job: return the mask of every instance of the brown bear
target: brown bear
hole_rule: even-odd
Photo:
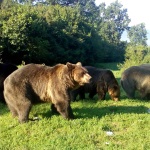
[[[8,63],[0,63],[0,102],[5,103],[5,102],[3,94],[4,87],[3,83],[6,77],[11,74],[11,73],[17,69],[19,68],[16,66],[16,65]]]
[[[100,100],[104,100],[107,92],[108,92],[112,100],[117,101],[119,100],[120,96],[120,88],[118,83],[114,75],[111,70],[105,69],[100,69],[95,67],[89,66],[84,66],[88,71],[88,72],[92,78],[91,79],[90,83],[88,83],[83,86],[72,92],[72,100],[75,101],[78,94],[79,94],[80,98],[81,99],[85,99],[85,93],[89,93],[89,98],[91,98],[92,99],[97,93]]]
[[[71,90],[75,89],[89,82],[91,77],[88,73],[86,69],[84,68],[80,62],[76,64],[66,63],[66,65],[62,64],[58,64],[52,67],[36,64],[30,64],[26,65],[21,68],[20,68],[7,77],[4,82],[4,96],[7,104],[13,116],[18,116],[19,120],[20,123],[27,122],[29,119],[29,115],[32,105],[33,104],[41,101],[46,102],[51,102],[52,104],[52,111],[56,111],[60,113],[63,117],[69,119],[73,119],[74,117],[70,104],[70,94]]]
[[[149,65],[141,65],[139,66],[132,66],[127,69],[122,73],[121,78],[121,83],[122,87],[126,93],[129,98],[135,98],[135,91],[138,91],[139,92],[142,99],[146,99],[150,98],[150,86],[149,88],[150,84],[149,85],[150,81],[150,72]]]
[[[143,67],[147,69],[150,69],[150,64],[141,64],[140,67]]]

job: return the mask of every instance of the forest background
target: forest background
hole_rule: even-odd
[[[101,3],[98,7],[95,3],[95,0],[23,0],[0,0],[0,44],[1,62],[10,62],[18,65],[23,62],[28,63],[44,63],[48,65],[53,65],[59,63],[63,63],[70,62],[74,63],[81,61],[85,65],[96,65],[97,63],[112,62],[119,62],[118,67],[122,68],[132,64],[149,63],[150,52],[146,42],[147,40],[147,33],[144,22],[135,26],[129,26],[130,18],[128,15],[128,10],[123,8],[123,5],[116,0],[106,7],[106,3]],[[121,41],[121,37],[124,31],[127,31],[129,41]]]

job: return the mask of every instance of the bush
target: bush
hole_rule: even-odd
[[[147,47],[141,45],[139,46],[134,46],[128,45],[130,46],[127,46],[125,53],[125,61],[121,64],[122,63],[118,64],[118,67],[121,71],[122,72],[126,69],[132,66],[136,66],[144,63],[150,63],[150,52]]]

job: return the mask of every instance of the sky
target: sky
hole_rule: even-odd
[[[147,36],[148,40],[147,39],[147,43],[150,47],[150,7],[149,3],[150,1],[148,0],[118,0],[118,2],[119,2],[124,6],[121,8],[127,8],[128,12],[127,12],[129,17],[131,20],[130,24],[128,25],[130,26],[137,25],[141,23],[144,23],[147,31],[148,32]],[[115,0],[95,0],[96,4],[98,5],[103,2],[105,2],[106,6],[113,2],[115,2]],[[127,35],[125,32],[122,37],[122,40],[127,40]]]

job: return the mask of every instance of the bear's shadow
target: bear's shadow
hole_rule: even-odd
[[[9,111],[6,104],[0,102],[0,116],[8,112]]]
[[[143,106],[107,106],[109,107],[104,107],[100,108],[96,107],[92,108],[88,108],[84,107],[81,109],[76,108],[73,110],[76,115],[77,113],[77,118],[91,118],[96,117],[101,118],[106,115],[117,114],[131,114],[129,113],[141,114],[148,113],[148,108]]]
[[[89,118],[89,119],[95,117],[101,118],[106,115],[117,114],[132,114],[130,113],[141,114],[148,113],[148,108],[144,106],[109,106],[107,107],[101,107],[103,108],[95,107],[89,108],[85,107],[79,108],[73,108],[73,112],[75,116],[76,119]],[[44,117],[49,118],[54,114],[52,114],[51,110],[49,111],[48,111],[44,113],[40,114],[41,115]],[[58,114],[56,114],[56,115],[60,115]]]

